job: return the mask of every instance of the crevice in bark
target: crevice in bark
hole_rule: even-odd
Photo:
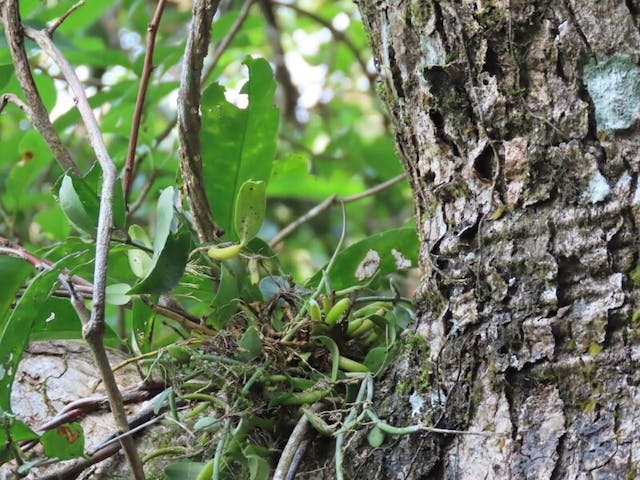
[[[391,73],[393,84],[399,99],[404,98],[405,94],[403,87],[403,81],[401,73],[398,65],[396,60],[395,51],[392,46],[389,46],[387,50],[388,58],[389,62],[389,66]]]
[[[495,173],[494,156],[494,152],[488,143],[487,145],[474,161],[474,169],[480,178],[486,181],[491,181],[494,177]]]
[[[578,34],[582,40],[587,50],[592,57],[593,55],[593,51],[591,46],[586,35],[578,22],[574,11],[569,1],[570,0],[564,0],[564,6],[567,11],[569,18],[574,26]]]

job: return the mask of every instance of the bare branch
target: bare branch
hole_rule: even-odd
[[[85,0],[80,0],[75,4],[68,9],[61,17],[54,21],[51,25],[46,28],[46,32],[51,36],[64,21],[74,12],[80,7],[85,4]]]
[[[259,0],[261,10],[267,23],[266,34],[272,50],[275,67],[275,76],[281,88],[282,95],[281,100],[281,105],[286,118],[295,123],[296,120],[295,111],[297,105],[299,94],[298,90],[292,80],[290,72],[285,62],[285,53],[282,44],[280,32],[271,0]]]
[[[14,94],[10,93],[4,93],[0,98],[0,111],[1,113],[9,102],[14,104],[23,111],[24,111],[27,116],[31,118],[33,114],[29,106],[25,103],[18,97]]]
[[[143,108],[151,74],[154,68],[153,61],[153,55],[158,27],[166,4],[166,0],[158,0],[157,6],[151,21],[148,26],[147,30],[146,49],[141,77],[135,107],[131,128],[123,179],[123,186],[125,206],[128,204],[133,176],[135,156]]]
[[[374,86],[376,75],[369,72],[366,63],[361,54],[362,50],[355,45],[348,36],[333,26],[331,22],[313,12],[304,9],[293,3],[289,3],[277,0],[271,0],[272,4],[277,6],[291,9],[298,13],[311,19],[329,30],[337,41],[341,41],[351,52],[365,75],[368,78],[372,92],[375,96]]]
[[[208,50],[212,20],[215,12],[218,8],[219,0],[194,0],[193,7],[193,20],[187,41],[181,75],[177,109],[178,129],[180,144],[180,164],[198,236],[201,242],[212,242],[218,238],[218,228],[213,219],[203,180],[200,138],[201,122],[199,109],[201,97],[200,91],[203,62]]]
[[[24,33],[38,44],[56,64],[66,79],[73,93],[75,102],[88,134],[90,142],[102,170],[103,176],[96,241],[93,300],[90,322],[83,327],[83,336],[91,348],[105,385],[112,411],[117,427],[123,432],[129,430],[121,394],[110,366],[103,342],[105,326],[106,283],[107,263],[113,216],[112,207],[116,178],[116,168],[107,151],[99,126],[87,99],[85,91],[74,70],[55,45],[46,31],[40,31],[24,26]],[[135,479],[141,480],[145,478],[141,462],[132,438],[127,436],[122,438],[122,446]]]
[[[333,194],[319,204],[315,206],[306,213],[292,222],[281,230],[273,237],[269,243],[272,248],[276,246],[300,226],[305,223],[314,218],[334,205],[343,204],[354,202],[378,193],[392,186],[406,178],[405,174],[399,175],[357,194],[340,198]]]
[[[246,0],[240,9],[238,16],[224,37],[216,44],[210,60],[202,76],[202,81],[203,83],[211,74],[217,65],[222,55],[237,34],[244,23],[255,0]]]
[[[30,120],[43,138],[62,169],[80,175],[80,170],[63,144],[51,123],[48,112],[43,103],[33,78],[24,46],[22,29],[21,25],[17,0],[0,0],[0,11],[10,52],[12,57],[16,75],[25,94],[27,103],[30,107]]]

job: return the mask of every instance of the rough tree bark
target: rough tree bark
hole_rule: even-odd
[[[378,450],[368,449],[362,436],[352,442],[347,471],[349,478],[424,479],[586,479],[595,478],[626,479],[639,477],[640,337],[638,229],[640,210],[638,107],[640,103],[640,2],[636,0],[360,0],[359,4],[383,81],[381,91],[394,125],[398,147],[415,192],[423,276],[417,298],[419,321],[414,334],[405,335],[406,349],[377,387],[378,414],[395,424],[404,425],[421,420],[440,427],[498,433],[494,436],[424,434],[391,439]]]

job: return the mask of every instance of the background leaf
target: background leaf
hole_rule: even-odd
[[[329,274],[330,281],[333,289],[340,290],[356,284],[368,282],[375,275],[387,275],[396,271],[417,267],[418,251],[419,245],[416,230],[412,227],[404,227],[390,230],[374,235],[352,245],[338,254],[334,265]],[[309,281],[307,285],[317,285],[321,278],[321,271]]]
[[[32,326],[37,319],[43,316],[42,306],[48,299],[51,289],[57,282],[57,275],[71,262],[69,257],[57,263],[52,269],[42,271],[32,281],[22,295],[8,319],[2,323],[0,337],[0,409],[10,412],[10,396],[11,388],[18,364],[28,341]]]

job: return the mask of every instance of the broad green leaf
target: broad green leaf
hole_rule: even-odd
[[[331,355],[332,368],[331,369],[331,380],[336,381],[338,376],[339,366],[339,362],[340,354],[339,349],[335,341],[331,337],[325,336],[319,336],[315,338],[317,338],[329,351]]]
[[[201,133],[203,170],[207,192],[215,220],[227,233],[229,239],[235,240],[239,239],[233,230],[233,219],[234,203],[241,185],[248,180],[268,182],[275,153],[278,125],[278,112],[274,105],[275,83],[270,65],[263,59],[248,59],[244,61],[249,70],[249,79],[241,91],[248,95],[248,106],[244,110],[226,101],[224,88],[214,83],[204,91],[202,99],[202,129]]]
[[[130,300],[130,296],[126,294],[131,288],[129,284],[123,283],[118,283],[116,284],[108,285],[106,288],[106,302],[112,305],[123,305],[127,304]]]
[[[153,267],[144,279],[127,292],[128,295],[139,294],[158,294],[166,292],[170,290],[178,284],[184,272],[187,263],[191,245],[191,234],[186,228],[182,227],[176,234],[170,234],[161,250],[154,255],[153,260]]]
[[[8,64],[4,65],[0,65],[0,89],[3,89],[10,79],[13,74],[14,70],[13,64]]]
[[[246,457],[248,462],[250,475],[250,480],[269,480],[271,471],[269,463],[264,457],[254,454],[247,454]]]
[[[256,236],[261,226],[264,219],[266,206],[266,186],[264,181],[257,181],[248,180],[242,184],[237,196],[234,216],[236,233],[239,238],[242,245],[245,245]]]
[[[4,413],[0,419],[2,423],[6,422],[5,427],[7,428],[0,428],[0,463],[3,463],[11,459],[13,455],[9,447],[11,445],[15,447],[20,442],[38,439],[39,435],[31,430],[31,428],[23,422],[11,415]],[[12,443],[8,443],[10,439]]]
[[[46,208],[41,210],[33,217],[32,226],[43,236],[50,241],[63,241],[69,236],[70,228],[69,223],[62,209],[59,204],[53,204],[50,208]]]
[[[262,352],[262,342],[259,334],[257,330],[254,326],[249,326],[238,342],[239,351],[237,358],[242,361],[249,362],[257,357]]]
[[[404,227],[390,230],[374,235],[352,245],[339,253],[329,275],[332,287],[337,290],[369,282],[375,275],[386,275],[398,271],[417,267],[419,244],[415,228],[411,227]],[[318,284],[322,277],[322,273],[318,272],[309,281],[307,286],[313,286]]]
[[[98,222],[99,210],[100,206],[97,191],[98,179],[94,177],[98,174],[96,169],[92,169],[85,177],[81,178],[75,175],[71,174],[64,175],[60,184],[59,195],[60,204],[63,211],[71,223],[78,229],[93,236]]]
[[[270,197],[295,198],[301,198],[321,201],[332,195],[344,196],[356,194],[363,191],[366,187],[360,178],[351,174],[343,169],[336,169],[329,175],[318,175],[310,173],[308,160],[305,156],[298,154],[293,154],[274,162],[272,173],[267,190]]]
[[[2,277],[2,288],[0,288],[0,321],[7,314],[11,305],[15,300],[18,292],[20,288],[32,271],[33,267],[23,260],[6,256],[0,256],[0,270]]]
[[[84,433],[80,423],[67,423],[45,432],[40,436],[40,443],[43,445],[45,454],[51,458],[56,458],[63,460],[81,457],[84,453]]]
[[[33,184],[40,177],[52,158],[51,154],[46,144],[37,131],[32,129],[26,132],[20,141],[18,149],[19,157],[15,159],[15,164],[11,169],[5,181],[6,192],[2,195],[1,202],[3,209],[13,212],[20,210],[26,210],[39,200],[37,195],[30,191]]]
[[[11,387],[18,363],[27,344],[32,327],[36,320],[42,317],[42,306],[48,298],[52,289],[57,283],[57,275],[68,266],[70,257],[55,264],[53,268],[41,272],[33,279],[20,298],[8,319],[3,322],[0,338],[0,410],[10,411],[10,395]]]
[[[388,353],[386,347],[375,347],[370,349],[362,363],[367,366],[369,370],[375,375],[384,365],[387,359]]]
[[[150,255],[144,250],[134,248],[127,251],[130,267],[135,276],[139,278],[144,278],[151,269],[153,263]],[[148,248],[152,248],[152,244],[147,234],[143,228],[136,224],[134,224],[129,227],[128,231],[130,239],[135,243],[138,243]]]
[[[191,245],[191,234],[185,227],[180,228],[175,234],[171,232],[174,217],[173,206],[174,189],[170,187],[162,191],[157,207],[156,220],[156,232],[153,242],[154,253],[150,270],[144,279],[133,287],[127,294],[157,294],[167,292],[177,285],[184,272],[188,258]]]

